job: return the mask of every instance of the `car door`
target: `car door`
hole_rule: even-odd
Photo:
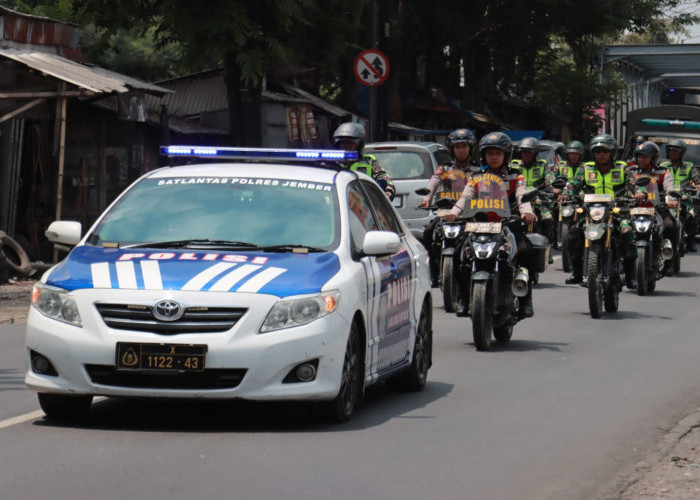
[[[394,232],[401,237],[401,248],[393,255],[373,257],[366,263],[372,267],[371,273],[374,277],[373,288],[370,294],[372,305],[369,321],[372,325],[370,341],[370,363],[372,376],[383,376],[405,366],[409,361],[409,350],[412,328],[416,316],[413,310],[412,292],[415,288],[412,282],[414,278],[414,258],[408,246],[400,224],[388,198],[375,183],[368,181],[361,181],[362,187],[370,202],[375,224],[374,229]]]

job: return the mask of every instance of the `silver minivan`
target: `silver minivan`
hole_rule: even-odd
[[[378,142],[367,144],[364,149],[365,153],[376,157],[381,167],[388,172],[395,185],[396,193],[393,203],[399,214],[414,236],[422,240],[423,232],[434,216],[432,212],[417,208],[423,197],[415,193],[416,189],[427,187],[431,177],[438,167],[452,160],[449,150],[443,144],[431,142],[394,141],[392,142]]]

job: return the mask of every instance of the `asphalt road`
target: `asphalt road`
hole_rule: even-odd
[[[656,296],[640,297],[626,290],[621,296],[619,312],[594,321],[588,314],[585,288],[565,284],[558,260],[541,278],[535,293],[535,317],[517,324],[511,343],[478,353],[472,344],[470,320],[446,314],[436,300],[434,362],[425,391],[416,394],[393,392],[382,386],[370,390],[349,424],[330,425],[303,406],[241,404],[199,401],[104,400],[94,404],[89,422],[60,426],[42,419],[34,395],[23,388],[23,325],[0,328],[0,499],[38,499],[50,492],[52,499],[197,498],[320,499],[586,499],[607,497],[621,474],[644,456],[662,434],[700,404],[700,344],[698,340],[700,255],[685,257],[680,276],[659,281]]]

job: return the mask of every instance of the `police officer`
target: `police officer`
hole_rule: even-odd
[[[554,179],[554,175],[547,164],[546,160],[538,158],[539,149],[540,145],[539,140],[533,137],[526,137],[521,140],[518,147],[520,155],[520,159],[516,159],[511,162],[510,167],[521,172],[525,179],[526,183],[526,187],[540,189],[549,187]],[[539,221],[539,233],[551,240],[556,240],[553,236],[553,217],[549,205],[549,200],[543,197],[539,197],[534,203],[534,209]],[[550,254],[550,265],[553,261]]]
[[[565,176],[569,182],[574,176],[577,170],[583,165],[582,160],[583,160],[584,146],[580,141],[576,140],[570,142],[564,147],[565,160],[561,161],[556,165],[555,174],[557,176]]]
[[[395,193],[395,187],[388,173],[381,168],[377,160],[373,155],[363,154],[365,142],[365,130],[363,126],[358,123],[352,122],[347,122],[342,124],[335,130],[333,138],[336,148],[347,151],[357,151],[359,159],[350,165],[346,165],[350,170],[357,171],[361,171],[374,179],[383,189],[390,200],[393,200]]]
[[[600,134],[593,138],[590,145],[594,161],[584,163],[583,167],[579,168],[573,179],[568,183],[560,199],[564,202],[567,197],[581,192],[592,193],[607,193],[616,196],[624,195],[633,190],[626,174],[627,163],[620,161],[614,161],[614,155],[617,150],[617,140],[609,134]],[[620,224],[620,232],[621,236],[618,241],[618,251],[624,259],[624,268],[626,284],[629,289],[636,289],[636,279],[634,269],[636,254],[636,248],[634,242],[634,234],[628,220],[622,220]],[[583,257],[584,237],[582,228],[583,218],[578,226],[572,226],[569,230],[569,249],[574,273],[564,281],[568,284],[581,283],[583,274],[582,263]]]
[[[419,206],[424,208],[429,207],[434,196],[441,198],[449,197],[455,200],[459,199],[470,175],[479,169],[471,160],[471,155],[476,139],[474,133],[470,130],[462,128],[455,130],[448,135],[446,143],[452,154],[454,160],[440,166],[431,177],[428,186],[429,193],[423,198]],[[438,278],[440,273],[441,248],[439,242],[435,241],[434,234],[439,218],[434,218],[424,232],[423,237],[424,246],[430,251],[430,268],[433,288],[439,286]]]
[[[521,172],[509,167],[510,160],[512,153],[512,143],[508,136],[501,132],[491,132],[482,137],[479,145],[483,171],[499,176],[508,183],[508,196],[510,205],[518,204],[520,215],[527,225],[531,225],[537,220],[530,203],[524,203],[520,204],[522,196],[528,191],[525,179]],[[528,268],[530,279],[536,275],[532,248],[524,232],[517,230],[515,226],[511,227],[517,243],[519,265]],[[455,205],[445,217],[446,221],[451,222],[461,215],[469,200],[475,198],[477,194],[474,183],[470,181],[466,185],[460,198]],[[459,280],[460,296],[456,312],[458,316],[466,316],[468,312],[468,280],[463,274],[463,279]],[[532,283],[530,283],[527,295],[520,300],[519,312],[522,317],[532,317],[534,313],[532,299]],[[459,260],[461,253],[461,248],[455,253]]]
[[[663,163],[659,166],[668,168],[674,186],[678,186],[684,181],[690,179],[694,182],[696,189],[700,191],[700,173],[697,168],[690,162],[684,161],[684,157],[687,150],[687,146],[685,142],[679,139],[674,139],[667,143],[665,149],[668,160]],[[696,252],[697,248],[694,240],[698,230],[698,224],[692,200],[683,200],[681,206],[685,216],[685,232],[687,235],[686,247],[689,252]],[[668,200],[669,207],[675,208],[678,202],[675,200]]]
[[[674,186],[672,176],[668,174],[668,168],[657,166],[657,162],[660,154],[660,149],[654,142],[646,141],[637,145],[633,154],[634,166],[628,168],[627,175],[630,175],[633,182],[640,177],[648,177],[652,179],[652,184],[642,187],[635,186],[634,191],[636,206],[654,206],[653,200],[648,198],[659,195],[659,185],[666,192],[673,190]],[[656,204],[656,213],[663,221],[663,237],[671,242],[675,251],[678,245],[677,236],[676,221],[666,206]],[[673,260],[665,260],[663,271],[666,276],[670,276],[673,272]]]

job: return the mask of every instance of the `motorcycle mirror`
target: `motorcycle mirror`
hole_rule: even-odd
[[[454,204],[455,203],[453,199],[449,197],[443,197],[445,198],[441,198],[435,202],[436,207],[439,208],[443,209],[447,209],[451,208]]]
[[[419,188],[414,191],[414,193],[420,195],[424,196],[429,194],[430,191],[426,188]]]
[[[538,191],[535,189],[531,189],[523,195],[521,199],[521,203],[526,203],[532,201],[537,197]]]
[[[377,184],[383,189],[381,190],[385,190],[388,185],[387,181],[384,179],[379,179],[378,181],[377,179]]]
[[[563,189],[566,187],[567,181],[566,177],[557,177],[552,183],[552,187],[556,188],[557,189]]]
[[[636,186],[641,187],[648,185],[651,181],[651,177],[640,177],[636,179],[635,184]]]
[[[682,193],[674,190],[668,192],[668,195],[674,198],[678,199],[682,198]]]

